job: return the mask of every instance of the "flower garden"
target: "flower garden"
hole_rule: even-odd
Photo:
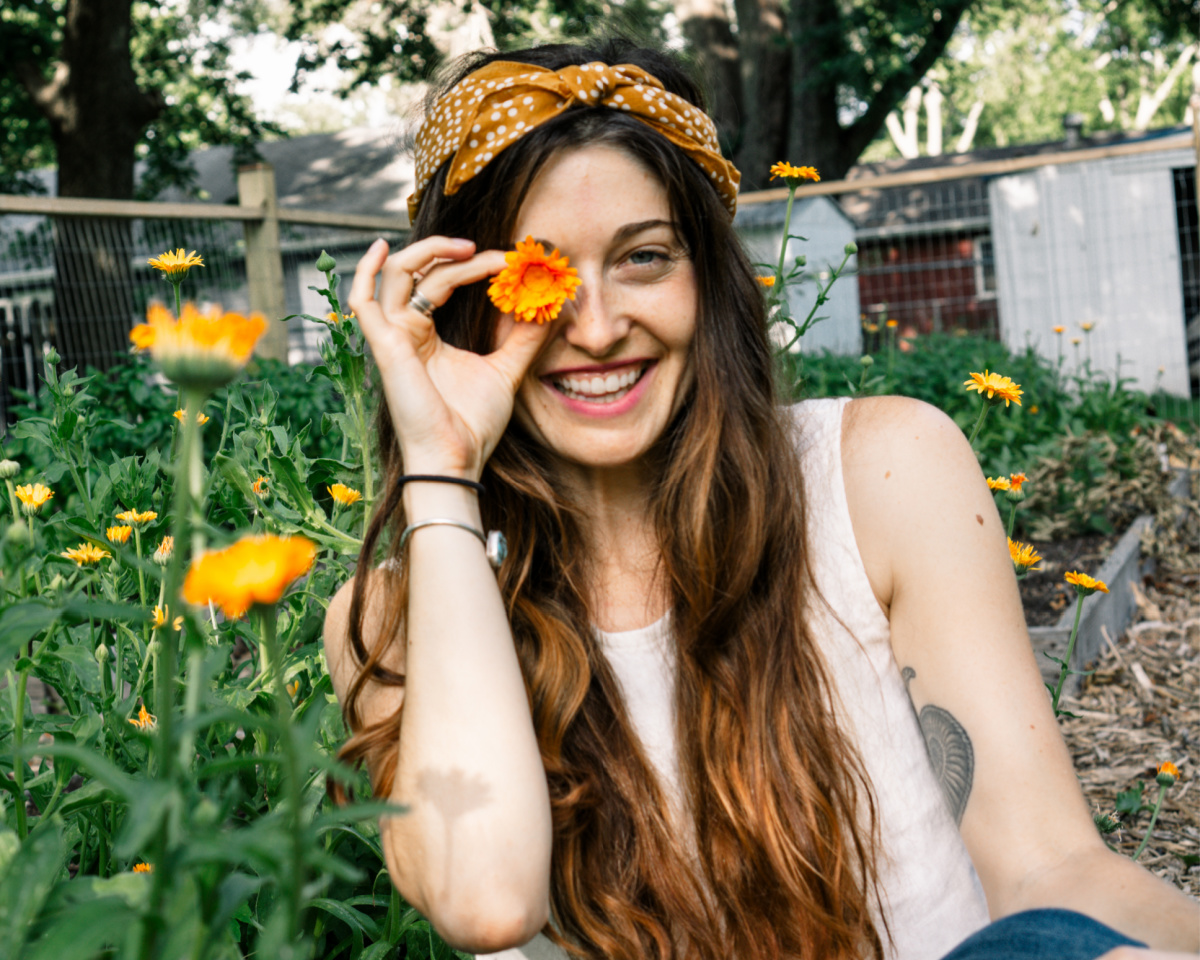
[[[252,359],[266,320],[184,304],[180,286],[203,259],[180,250],[155,259],[173,293],[174,309],[155,304],[131,335],[135,355],[108,374],[81,377],[46,356],[43,392],[30,398],[0,450],[9,508],[0,528],[0,649],[6,670],[0,713],[0,913],[8,956],[35,958],[309,958],[449,957],[456,955],[393,890],[384,867],[376,820],[389,806],[372,801],[365,778],[335,760],[345,734],[319,644],[326,605],[352,573],[367,519],[379,495],[367,355],[356,321],[341,307],[333,259],[319,259],[330,309],[322,363],[305,370]],[[1104,534],[1163,501],[1163,464],[1198,467],[1196,426],[1157,416],[1151,399],[1080,366],[1052,365],[978,338],[928,338],[907,343],[887,326],[868,334],[862,359],[780,352],[781,374],[799,396],[903,392],[936,403],[970,433],[1008,524],[1015,568],[1023,583],[1040,576],[1040,543],[1068,535]],[[1097,811],[1098,829],[1152,838],[1153,824],[1182,773],[1170,757],[1147,757],[1149,793]],[[563,298],[565,259],[539,251],[547,265],[521,263],[530,296],[509,276],[495,292],[539,322],[554,315],[536,293],[552,269]],[[823,289],[813,313],[802,322],[790,319],[783,291],[805,278],[802,261],[786,271],[783,255],[761,285],[774,317],[801,338],[846,262]],[[1073,568],[1059,579],[1073,601],[1108,586]],[[1064,695],[1070,652],[1049,695],[1068,726],[1078,719]],[[360,800],[340,808],[327,798],[330,777]],[[784,165],[781,175],[792,189],[816,171]]]

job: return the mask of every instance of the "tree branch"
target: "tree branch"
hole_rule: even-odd
[[[35,63],[25,58],[10,65],[12,72],[28,93],[30,98],[54,127],[60,127],[65,117],[65,103],[61,94],[69,79],[69,68],[61,61],[56,63],[53,79],[47,81]]]

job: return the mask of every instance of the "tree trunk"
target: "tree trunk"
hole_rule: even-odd
[[[688,49],[696,64],[705,89],[708,111],[715,121],[722,148],[728,155],[737,147],[742,121],[742,88],[737,43],[724,0],[678,0],[675,9]]]
[[[131,0],[67,0],[60,58],[49,81],[30,63],[15,65],[16,72],[50,123],[57,154],[59,196],[131,200],[134,190],[135,147],[142,132],[162,108],[161,95],[141,92],[136,83],[130,55]],[[127,334],[135,317],[131,270],[131,223],[127,220],[59,218],[55,225],[55,299],[57,346],[66,366],[95,365],[103,370],[128,350]]]
[[[790,97],[791,51],[787,36],[785,15],[780,0],[735,0],[742,85],[743,119],[740,143],[735,153],[735,162],[742,174],[741,190],[746,191],[766,188],[769,184],[769,169],[773,163],[787,160],[787,125]]]

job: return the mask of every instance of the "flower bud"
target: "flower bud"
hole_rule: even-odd
[[[55,592],[62,589],[65,583],[65,580],[61,574],[56,574],[50,581],[48,585],[48,590]]]
[[[52,366],[57,365],[62,358],[55,348],[51,347],[44,355],[44,361]]]
[[[1170,761],[1166,761],[1158,766],[1157,770],[1156,781],[1159,785],[1166,787],[1172,786],[1176,782],[1179,777],[1179,771],[1176,765]]]
[[[852,241],[845,244],[844,251],[846,255],[854,255],[858,252],[858,248],[855,242]]]
[[[110,659],[110,652],[108,647],[105,643],[100,643],[94,652],[95,659],[102,665]]]
[[[1008,501],[1012,503],[1020,503],[1026,498],[1026,494],[1021,489],[1011,489],[1011,488],[1005,492],[1005,496]]]
[[[807,260],[806,255],[800,255],[795,258],[795,266],[799,268],[806,266]]]
[[[0,461],[0,479],[7,480],[11,479],[17,476],[20,470],[20,466],[18,462],[8,459],[4,459]]]
[[[1101,834],[1106,835],[1111,833],[1118,829],[1120,825],[1120,821],[1114,813],[1098,813],[1094,815],[1094,823]]]
[[[872,356],[868,355],[863,355],[860,359],[860,363],[864,368],[868,368],[872,366],[875,362]]]
[[[31,543],[32,537],[28,527],[22,523],[13,523],[7,529],[5,533],[5,540],[15,546],[27,546]]]
[[[316,263],[316,269],[321,272],[328,273],[336,269],[336,261],[323,249]]]

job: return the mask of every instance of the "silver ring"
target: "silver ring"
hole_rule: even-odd
[[[407,305],[431,319],[432,319],[435,306],[429,299],[418,290],[414,288]]]

